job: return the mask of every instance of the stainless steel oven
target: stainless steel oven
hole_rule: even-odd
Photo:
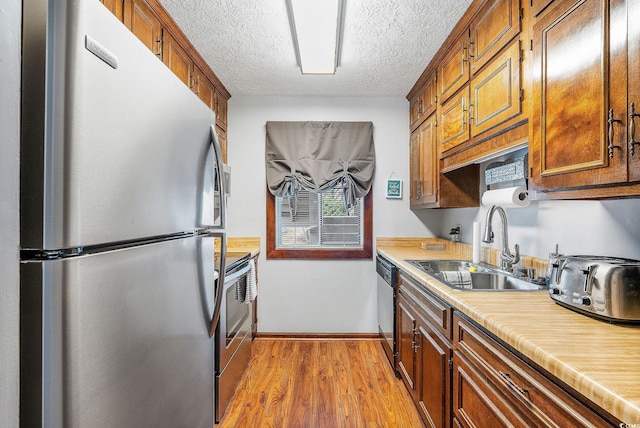
[[[228,254],[219,323],[216,332],[215,386],[216,392],[215,421],[219,422],[247,365],[251,355],[251,342],[252,304],[244,303],[244,291],[247,285],[247,278],[250,268],[248,253],[236,257]]]
[[[397,358],[396,337],[396,312],[395,312],[397,292],[396,286],[397,278],[397,268],[390,262],[377,254],[376,261],[377,284],[378,320],[378,327],[382,345],[385,352],[397,377],[398,375],[396,362]]]

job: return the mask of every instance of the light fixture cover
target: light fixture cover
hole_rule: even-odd
[[[338,65],[341,45],[344,0],[286,0],[288,14],[297,62],[303,74],[334,74]]]

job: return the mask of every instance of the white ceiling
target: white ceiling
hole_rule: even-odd
[[[426,66],[469,5],[472,0],[346,0],[341,64],[334,76],[302,75],[296,63],[286,9],[285,0],[160,0],[232,95],[310,95],[333,96],[406,96]]]

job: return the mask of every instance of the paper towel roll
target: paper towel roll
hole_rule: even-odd
[[[521,186],[486,191],[482,197],[482,203],[486,206],[498,205],[504,208],[525,207],[531,203],[526,189]]]
[[[473,234],[472,257],[472,261],[475,263],[479,263],[480,261],[481,234],[481,227],[480,222],[473,222]]]

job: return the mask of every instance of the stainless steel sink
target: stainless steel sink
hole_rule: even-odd
[[[539,280],[517,277],[509,273],[500,271],[485,265],[475,264],[467,261],[455,260],[405,260],[409,263],[415,266],[425,273],[437,279],[453,289],[472,291],[534,291],[545,290],[547,287],[543,280]]]

